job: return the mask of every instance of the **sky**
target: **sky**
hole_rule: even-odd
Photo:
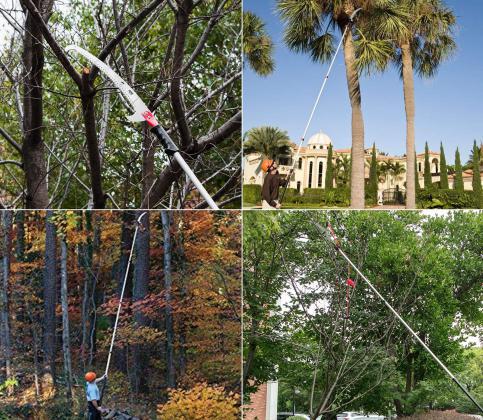
[[[453,164],[456,147],[460,150],[462,161],[467,162],[474,140],[483,141],[483,54],[481,25],[483,13],[483,0],[446,0],[446,5],[452,9],[457,17],[455,37],[458,48],[455,54],[441,66],[436,76],[431,79],[415,78],[416,126],[416,149],[418,153],[424,152],[424,143],[428,142],[430,150],[438,151],[442,141],[447,162]],[[292,52],[283,45],[283,27],[275,11],[276,0],[244,0],[244,9],[254,12],[266,22],[266,28],[275,45],[275,72],[267,77],[259,77],[246,64],[243,76],[243,132],[253,127],[268,125],[287,131],[293,142],[299,142],[329,64],[313,63],[308,55]],[[365,145],[369,148],[374,141],[381,152],[402,156],[405,152],[406,131],[402,83],[396,69],[390,67],[385,73],[361,78],[362,107],[365,129]],[[308,132],[306,141],[314,134],[321,130],[330,136],[335,148],[348,148],[351,144],[351,115],[342,50],[335,63]]]

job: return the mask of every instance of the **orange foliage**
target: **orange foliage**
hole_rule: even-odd
[[[166,404],[158,406],[158,414],[157,418],[161,420],[176,420],[180,419],[201,420],[209,419],[212,420],[234,420],[240,417],[238,405],[239,403],[239,396],[231,392],[226,394],[223,387],[209,386],[205,383],[195,385],[192,389],[186,391],[179,389],[169,391],[169,400]]]

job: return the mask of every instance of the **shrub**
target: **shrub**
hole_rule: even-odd
[[[458,191],[449,189],[447,190],[433,190],[421,189],[417,195],[417,200],[420,207],[426,209],[436,208],[449,209],[474,208],[478,208],[479,206],[476,201],[475,194],[471,191]]]
[[[166,404],[158,405],[157,418],[161,420],[177,420],[182,419],[201,420],[205,419],[216,420],[234,420],[239,418],[240,414],[238,407],[239,401],[238,395],[231,392],[227,394],[223,387],[215,387],[205,383],[197,385],[189,390],[174,389],[169,391],[169,400]]]
[[[243,185],[243,202],[249,204],[259,204],[261,200],[261,191],[262,187],[260,185],[256,184],[247,184]]]
[[[298,415],[294,415],[296,416],[291,416],[286,419],[288,420],[306,420],[306,418]]]
[[[328,206],[348,206],[350,203],[350,190],[347,188],[339,188],[327,190],[323,189],[315,188],[306,188],[301,198],[301,202],[309,204],[318,204]]]
[[[456,412],[453,410],[449,411],[432,411],[428,413],[424,413],[413,415],[409,417],[405,417],[406,420],[469,420],[472,418],[468,416]]]
[[[301,196],[295,188],[287,188],[282,203],[300,203],[302,199]]]

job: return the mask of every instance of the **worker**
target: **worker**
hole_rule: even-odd
[[[277,163],[273,160],[264,160],[261,165],[262,170],[266,173],[262,188],[262,209],[280,209],[281,205],[278,201],[279,193],[279,189],[281,186],[284,187],[289,183],[290,174],[286,178],[282,178],[278,171],[278,167]]]
[[[97,383],[98,383],[107,379],[107,375],[105,373],[101,378],[96,379],[96,372],[88,372],[85,374],[86,386],[86,393],[88,404],[88,420],[101,420],[101,416],[104,410],[101,406],[100,396],[100,392]]]

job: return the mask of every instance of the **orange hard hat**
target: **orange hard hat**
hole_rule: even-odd
[[[95,380],[96,378],[96,373],[94,372],[87,372],[85,375],[85,379],[87,382],[91,382]]]
[[[261,163],[261,168],[264,172],[268,172],[268,171],[271,167],[275,163],[274,160],[263,160],[262,165]]]

